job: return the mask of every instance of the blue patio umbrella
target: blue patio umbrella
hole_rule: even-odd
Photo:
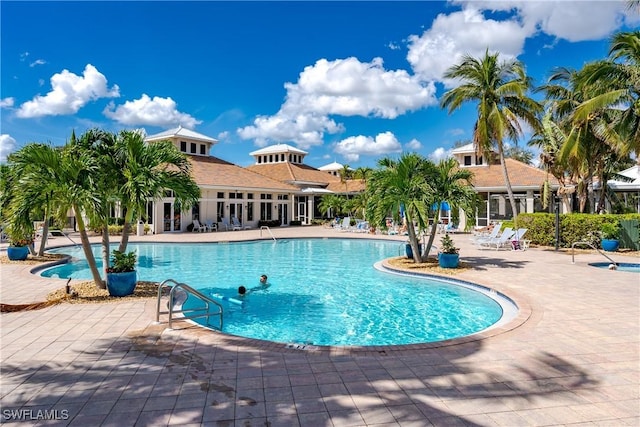
[[[446,201],[442,201],[440,206],[441,210],[447,211],[451,211],[449,203]],[[438,208],[437,203],[434,203],[432,206],[432,210],[437,210]]]

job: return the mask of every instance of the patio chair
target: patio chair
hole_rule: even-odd
[[[207,227],[204,225],[200,223],[198,219],[194,219],[193,223],[193,227],[192,232],[205,232],[207,231]]]
[[[208,231],[212,231],[211,232],[215,230],[217,233],[218,229],[218,225],[211,220],[207,220],[205,223],[205,224],[208,229]]]
[[[523,237],[528,230],[527,228],[520,228],[516,230],[516,231],[510,240],[511,240],[511,248],[514,250],[527,250],[529,242],[523,240]]]
[[[500,221],[499,223],[495,224],[492,230],[489,234],[484,235],[482,234],[474,236],[471,239],[473,244],[477,244],[478,245],[483,242],[489,241],[498,238],[498,234],[499,234],[501,230],[502,224]]]
[[[242,230],[242,226],[237,217],[233,216],[232,217],[232,230]]]
[[[495,250],[504,249],[511,249],[511,240],[515,233],[512,228],[508,227],[503,230],[503,231],[500,237],[483,241],[479,243],[479,249],[497,249]]]

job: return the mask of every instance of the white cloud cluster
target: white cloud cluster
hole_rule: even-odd
[[[180,125],[186,128],[192,129],[201,122],[188,114],[179,112],[175,102],[171,97],[166,98],[156,97],[151,98],[146,94],[142,94],[141,98],[133,101],[127,101],[123,104],[116,107],[112,101],[103,111],[104,115],[122,124],[130,126],[137,125],[146,125],[163,127],[167,127]]]
[[[451,157],[451,155],[450,150],[448,150],[442,147],[438,147],[431,153],[427,156],[436,163],[442,160]]]
[[[6,97],[8,98],[1,99],[0,102],[0,108],[12,108],[15,102],[15,98],[11,97]]]
[[[0,163],[6,163],[8,155],[14,151],[17,147],[16,140],[7,134],[0,134]]]
[[[107,86],[107,79],[92,64],[87,64],[81,77],[65,69],[61,73],[55,74],[51,77],[52,90],[44,96],[38,95],[33,100],[23,103],[16,112],[17,116],[21,118],[31,118],[36,117],[74,114],[87,103],[102,98],[119,97],[119,88],[115,84],[110,90]]]
[[[348,161],[357,162],[361,155],[376,156],[385,155],[391,153],[398,153],[402,152],[402,147],[393,133],[389,132],[385,132],[377,135],[374,139],[370,137],[361,135],[347,138],[337,143],[334,151],[343,156]]]
[[[270,141],[293,141],[302,148],[321,144],[325,133],[335,133],[342,130],[342,125],[335,122],[330,116],[351,116],[374,117],[393,119],[409,111],[417,110],[436,103],[435,86],[430,83],[425,84],[404,70],[384,70],[382,59],[377,58],[367,63],[352,57],[331,61],[321,59],[301,72],[297,83],[285,83],[287,93],[285,102],[274,116],[261,116],[255,119],[253,125],[238,130],[238,134],[244,139],[254,139],[257,145],[263,145]]]

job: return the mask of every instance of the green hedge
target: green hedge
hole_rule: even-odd
[[[593,241],[597,236],[602,224],[606,222],[618,222],[622,220],[631,220],[640,221],[640,214],[623,214],[619,215],[609,214],[585,214],[576,213],[572,214],[560,214],[560,247],[565,248],[571,247],[572,243],[580,241]],[[518,228],[527,228],[528,230],[525,236],[526,240],[531,240],[532,244],[547,246],[555,246],[555,214],[543,213],[523,213],[518,215],[517,219],[518,223]],[[512,221],[505,221],[502,226],[515,228]]]

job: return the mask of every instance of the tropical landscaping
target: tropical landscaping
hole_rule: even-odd
[[[555,69],[545,84],[535,87],[523,64],[515,60],[506,61],[488,51],[480,58],[467,57],[447,71],[446,77],[461,83],[441,96],[441,107],[452,113],[466,104],[474,105],[478,113],[473,128],[473,145],[478,154],[490,159],[490,151],[497,151],[515,225],[519,218],[505,158],[526,134],[533,135],[527,144],[540,150],[540,166],[561,185],[554,196],[548,179],[541,192],[543,205],[551,210],[554,197],[568,199],[576,193],[580,213],[604,213],[607,200],[617,214],[630,213],[638,198],[625,206],[604,186],[595,199],[595,184],[602,184],[638,159],[640,150],[640,31],[617,33],[611,38],[609,57],[585,65],[581,70]],[[42,255],[46,245],[50,224],[61,229],[72,211],[96,287],[105,288],[112,255],[109,238],[115,221],[121,221],[122,235],[117,250],[124,255],[132,225],[145,220],[148,203],[162,199],[166,191],[172,191],[177,206],[186,210],[199,201],[201,191],[192,178],[189,158],[168,141],[145,143],[143,132],[128,130],[114,133],[92,128],[78,137],[73,132],[66,145],[58,147],[43,143],[31,143],[9,156],[7,165],[1,165],[0,215],[12,246],[28,246],[34,251],[34,233],[42,235],[37,254]],[[379,160],[376,168],[360,168],[353,171],[347,165],[339,172],[345,195],[329,194],[322,199],[321,210],[362,218],[375,229],[384,229],[388,218],[405,223],[414,261],[418,263],[426,261],[433,246],[438,220],[442,202],[446,201],[455,212],[471,217],[479,203],[473,188],[473,175],[451,159],[435,162],[416,153],[404,153],[398,158],[385,157]],[[88,237],[90,229],[101,234],[103,272],[98,270]],[[355,177],[367,184],[364,193],[350,196],[349,184]],[[549,244],[547,230],[537,232],[541,237],[539,244]],[[428,238],[425,249],[421,250],[419,241],[425,233]],[[598,222],[598,229],[584,229],[585,234],[595,231],[605,232]],[[34,230],[34,221],[42,221],[42,230]],[[586,239],[588,235],[572,235],[570,239]],[[618,222],[616,218],[604,222]]]

